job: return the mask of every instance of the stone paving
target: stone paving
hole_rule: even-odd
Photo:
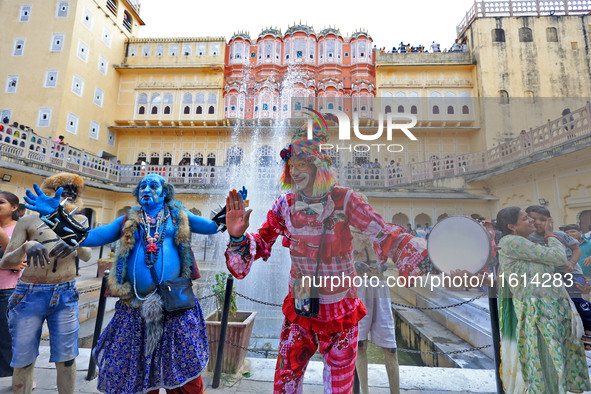
[[[409,393],[495,393],[496,389],[493,370],[485,369],[467,369],[400,366],[401,392]],[[204,372],[203,377],[208,393],[272,393],[275,359],[248,359],[247,369],[250,373],[250,377],[222,375],[222,385],[216,389],[211,388],[212,373]],[[54,364],[48,362],[49,352],[48,342],[43,340],[35,371],[35,379],[37,386],[34,393],[57,393]],[[80,354],[77,360],[77,376],[76,393],[98,393],[95,380],[85,381],[91,349],[80,349]],[[318,394],[323,393],[322,378],[323,364],[318,361],[311,361],[306,372],[303,393]],[[93,287],[101,282],[96,277],[96,261],[100,249],[94,248],[91,262],[81,262],[80,276],[77,280],[79,290],[85,287]],[[390,392],[384,365],[371,364],[369,368],[370,393],[385,394]],[[0,378],[0,393],[10,393],[11,378]],[[109,248],[105,247],[103,256],[108,256]],[[591,352],[588,352],[588,364],[591,364]],[[159,392],[165,393],[164,389]]]
[[[400,370],[402,391],[406,393],[491,393],[495,392],[494,379],[494,371],[488,370],[474,370],[443,368],[413,367],[402,366]],[[273,393],[273,376],[275,364],[275,359],[249,359],[247,369],[250,373],[249,377],[222,376],[220,388],[215,389],[211,388],[212,373],[205,372],[203,376],[208,393]],[[56,375],[54,364],[49,362],[49,347],[41,346],[35,370],[35,379],[37,386],[34,393],[57,393],[56,382]],[[76,360],[77,374],[76,393],[98,393],[96,386],[96,380],[85,381],[91,349],[80,349],[80,354]],[[312,361],[309,365],[305,375],[304,394],[323,394],[322,377],[323,362]],[[373,385],[370,388],[371,393],[384,394],[390,393],[384,365],[371,365],[369,371],[369,378]],[[11,378],[0,378],[0,393],[10,393]],[[159,392],[165,393],[164,389]]]

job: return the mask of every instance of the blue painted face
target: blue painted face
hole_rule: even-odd
[[[162,208],[166,195],[166,191],[164,190],[162,185],[165,180],[163,177],[155,174],[149,174],[143,178],[139,185],[138,196],[141,205],[144,209],[149,210],[156,208]]]

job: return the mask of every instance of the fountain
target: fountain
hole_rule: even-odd
[[[245,131],[238,125],[234,127],[231,137],[231,147],[245,146],[244,151],[237,150],[229,157],[227,174],[218,181],[217,187],[223,190],[239,189],[244,185],[248,191],[249,208],[253,210],[250,220],[249,232],[255,232],[266,219],[267,213],[276,199],[281,194],[279,179],[283,170],[283,163],[279,156],[280,150],[289,142],[290,136],[284,119],[280,119],[271,127],[256,126]],[[281,304],[288,293],[289,273],[291,265],[289,251],[281,245],[280,236],[272,249],[272,254],[268,261],[257,260],[246,278],[233,281],[237,292],[251,298],[271,304]],[[238,309],[258,312],[255,322],[250,347],[269,350],[269,343],[273,351],[277,350],[283,319],[281,307],[254,302],[239,296],[237,300]],[[224,253],[228,240],[227,234],[215,235],[211,254],[206,254],[213,259],[213,264],[205,264],[204,277],[206,285],[199,291],[200,295],[210,294],[215,273],[228,270],[225,265]],[[295,82],[302,73],[294,66],[287,73],[284,78],[279,99],[280,105],[289,104]],[[223,198],[218,194],[210,196],[207,206],[216,206]],[[244,91],[248,91],[249,68],[245,67],[242,82]],[[204,310],[209,311],[215,309],[215,301],[209,299],[202,304]],[[204,242],[196,237],[193,242],[194,247]]]

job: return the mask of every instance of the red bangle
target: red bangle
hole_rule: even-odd
[[[546,235],[544,238],[544,239],[546,242],[548,238],[552,237],[558,240],[559,240],[557,236],[555,235]]]

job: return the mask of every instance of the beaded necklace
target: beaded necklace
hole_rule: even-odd
[[[153,218],[142,209],[140,217],[140,223],[144,230],[144,237],[142,237],[146,253],[146,263],[149,265],[154,264],[157,258],[165,235],[167,219],[171,216],[167,206],[164,206],[164,209],[162,210]],[[151,230],[154,229],[154,236],[151,235]]]
[[[145,265],[150,269],[153,281],[156,286],[156,288],[151,294],[144,298],[140,297],[137,291],[136,285],[137,281],[137,265],[134,270],[134,280],[133,287],[135,295],[139,300],[144,300],[156,292],[159,283],[161,283],[164,275],[164,263],[162,267],[160,280],[155,276],[152,267],[156,262],[166,234],[167,219],[171,216],[167,206],[162,209],[155,218],[151,218],[142,208],[140,214],[140,236],[144,250]],[[154,230],[154,236],[150,235],[153,228]]]

